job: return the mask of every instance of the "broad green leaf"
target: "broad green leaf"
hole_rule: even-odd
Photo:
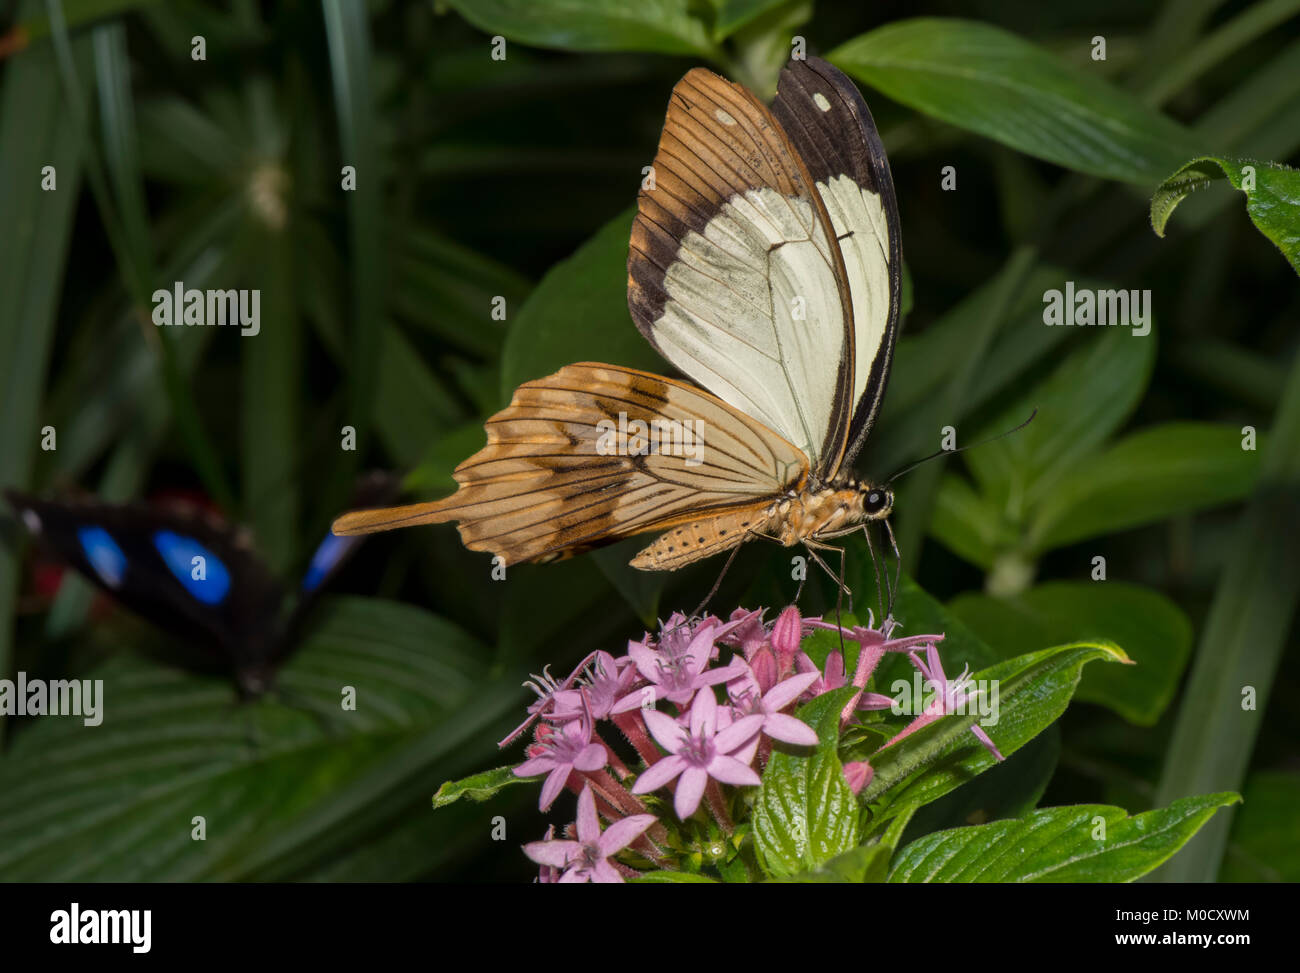
[[[1144,429],[1122,438],[1074,470],[1032,513],[1025,543],[1030,552],[1039,553],[1092,537],[1235,501],[1248,495],[1259,475],[1260,449],[1243,449],[1246,442],[1241,429],[1206,423],[1177,422]],[[1262,436],[1256,446],[1262,447],[1265,441]]]
[[[515,775],[512,767],[506,766],[479,773],[454,781],[448,781],[442,784],[432,798],[432,806],[436,809],[452,804],[464,798],[480,803],[491,799],[500,791],[515,784],[534,783],[533,779]]]
[[[801,707],[795,715],[817,731],[819,743],[809,754],[797,753],[801,748],[774,751],[766,766],[753,808],[752,824],[756,850],[768,876],[781,878],[819,867],[838,855],[855,847],[860,841],[859,808],[846,780],[837,752],[840,712],[855,690],[850,687],[822,695]]]
[[[1081,805],[1043,809],[1031,813],[1025,818],[939,832],[918,839],[904,848],[894,862],[888,880],[897,883],[940,882],[1129,882],[1141,877],[1175,854],[1218,809],[1240,802],[1240,796],[1231,792],[1176,800],[1170,807],[1130,816],[1122,808],[1103,805]]]
[[[994,436],[1025,421],[1037,409],[1036,417],[1022,430],[963,455],[983,494],[1003,509],[1003,516],[1013,524],[1023,523],[1026,514],[1053,493],[1085,463],[1088,456],[1119,427],[1136,406],[1146,388],[1155,359],[1156,345],[1154,334],[1143,335],[1124,327],[1077,327],[1072,336],[1077,346],[1056,368],[1014,398],[1012,402],[958,444],[967,444]],[[1066,281],[1057,284],[1065,299]]]
[[[939,799],[917,810],[906,832],[907,836],[920,836],[937,830],[1023,816],[1036,808],[1056,770],[1061,748],[1061,734],[1058,726],[1052,725],[1007,758]]]
[[[891,809],[907,805],[924,806],[993,766],[996,760],[969,730],[978,721],[1005,757],[1017,751],[1058,718],[1072,697],[1083,667],[1090,661],[1127,662],[1127,656],[1116,645],[1081,642],[1047,649],[1014,658],[973,674],[976,684],[998,685],[997,723],[987,722],[980,712],[947,716],[872,756],[875,777],[860,796],[865,804],[885,799],[887,804],[873,808],[875,818],[891,815]],[[881,691],[893,695],[902,687],[886,686]],[[956,676],[945,658],[945,671]]]
[[[777,880],[781,882],[799,883],[859,884],[885,881],[893,851],[892,847],[881,842],[877,842],[853,848],[838,855],[817,868]]]
[[[959,19],[923,18],[892,23],[849,41],[830,53],[829,59],[847,72],[898,101],[954,125],[997,140],[1016,149],[1077,171],[1140,184],[1153,184],[1174,168],[1197,143],[1186,129],[1120,89],[1062,61],[1028,41],[992,25]]]
[[[1075,697],[1107,706],[1131,722],[1145,726],[1153,725],[1173,698],[1191,650],[1192,625],[1176,604],[1158,592],[1118,581],[1096,582],[1049,582],[1004,599],[982,594],[962,594],[948,604],[949,610],[976,631],[984,641],[1011,656],[1031,651],[1034,646],[1080,640],[1107,640],[1123,646],[1135,665],[1131,667],[1090,667],[1085,671]]]
[[[605,362],[663,372],[666,366],[634,326],[627,308],[627,255],[632,213],[628,211],[614,218],[566,260],[551,268],[513,318],[502,356],[502,401],[506,403],[519,383],[549,375],[565,365],[583,361]]]
[[[374,402],[374,430],[399,465],[415,464],[436,443],[446,430],[454,428],[462,419],[462,409],[437,374],[428,367],[408,338],[394,325],[388,324],[382,327],[378,340],[380,359],[380,372],[385,378],[376,391]],[[362,444],[361,430],[358,426],[358,442]]]
[[[407,815],[421,815],[435,837],[444,825],[428,814],[429,796],[438,782],[468,771],[489,757],[518,704],[518,676],[487,682],[485,648],[451,624],[416,607],[372,599],[332,599],[278,679],[280,696],[240,705],[229,680],[204,677],[123,655],[87,675],[103,681],[102,724],[89,728],[78,718],[48,718],[25,727],[0,762],[0,873],[6,880],[153,881],[291,879],[383,833]],[[191,840],[196,815],[206,821],[206,841]],[[427,861],[445,855],[433,839],[420,852]],[[340,706],[344,686],[355,689],[355,710]],[[410,853],[409,847],[393,845],[394,854]]]
[[[704,23],[693,17],[689,0],[639,0],[634,4],[621,0],[552,0],[543,4],[532,0],[447,0],[447,4],[475,26],[487,33],[528,45],[576,51],[647,51],[660,53],[710,55],[713,49]]]
[[[1300,831],[1296,825],[1296,811],[1300,804],[1300,772],[1279,770],[1251,773],[1242,790],[1243,804],[1235,813],[1228,846],[1218,881],[1229,882],[1300,882]]]
[[[1164,237],[1167,223],[1175,208],[1191,192],[1207,188],[1215,180],[1225,178],[1236,189],[1246,193],[1248,214],[1260,232],[1277,246],[1296,272],[1300,275],[1300,171],[1277,163],[1254,160],[1206,156],[1189,161],[1163,182],[1152,197],[1150,212],[1151,225],[1158,236]]]

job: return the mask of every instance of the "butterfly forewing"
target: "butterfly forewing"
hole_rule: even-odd
[[[791,61],[781,74],[772,112],[801,155],[831,219],[845,265],[851,296],[855,330],[854,407],[844,463],[851,463],[865,440],[884,396],[898,325],[901,296],[901,244],[896,197],[888,161],[873,119],[856,85],[832,65],[818,58]]]
[[[641,191],[629,254],[629,308],[639,329],[671,364],[739,410],[770,427],[806,453],[819,476],[830,477],[838,470],[851,416],[853,341],[848,284],[829,216],[798,153],[766,107],[743,88],[700,68],[690,71],[674,89],[653,168],[654,183]]]
[[[519,386],[510,405],[487,421],[488,445],[456,468],[457,493],[443,501],[347,514],[334,523],[335,533],[345,534],[456,520],[466,547],[501,555],[507,564],[554,559],[640,533],[735,509],[765,507],[775,495],[803,484],[808,472],[808,457],[781,436],[699,388],[647,373],[608,365],[585,363],[566,367],[552,376]]]

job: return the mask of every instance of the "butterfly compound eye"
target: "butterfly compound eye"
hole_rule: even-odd
[[[865,513],[873,515],[889,509],[892,505],[892,497],[888,491],[877,489],[872,489],[866,492],[863,502]]]

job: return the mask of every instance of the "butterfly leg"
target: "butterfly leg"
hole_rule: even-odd
[[[890,522],[886,519],[884,523],[896,561],[896,571],[895,580],[891,592],[889,605],[888,618],[892,618],[894,604],[901,585],[901,554]]]
[[[869,523],[863,523],[862,529],[867,542],[874,572],[876,576],[877,586],[877,605],[880,611],[880,624],[884,625],[885,611],[884,589],[888,587],[887,568],[883,561],[883,556],[878,560],[876,551],[871,536]]]

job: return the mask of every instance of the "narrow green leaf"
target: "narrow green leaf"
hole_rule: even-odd
[[[693,16],[689,0],[642,0],[634,4],[621,0],[559,0],[543,4],[528,0],[447,0],[447,4],[480,30],[528,45],[578,51],[647,51],[660,53],[710,55],[713,50],[705,25]]]
[[[1218,879],[1222,882],[1300,882],[1300,835],[1296,827],[1296,808],[1300,806],[1300,772],[1279,770],[1254,772],[1247,779],[1242,791],[1243,803],[1235,812],[1228,847]]]
[[[1178,800],[1168,807],[1129,817],[1123,808],[1101,805],[1081,805],[1038,810],[1021,819],[933,833],[913,842],[903,849],[894,863],[888,881],[900,883],[933,882],[1130,882],[1150,871],[1175,854],[1218,809],[1240,802],[1238,794],[1222,793]]]
[[[0,212],[4,213],[8,229],[0,238],[0,292],[6,295],[0,310],[0,486],[28,488],[41,431],[42,398],[80,182],[80,132],[65,104],[51,50],[33,51],[6,67],[0,99]],[[12,621],[19,574],[20,552],[15,544],[0,547],[0,673],[11,673]],[[41,190],[42,166],[52,166],[58,182],[56,191]],[[88,41],[75,42],[75,58],[88,65],[90,52]]]
[[[441,808],[454,803],[464,798],[480,803],[490,799],[503,789],[520,783],[534,783],[532,779],[515,775],[512,768],[507,766],[475,774],[462,779],[443,783],[433,797],[432,804],[435,809]]]
[[[1294,539],[1300,528],[1300,358],[1295,358],[1264,452],[1260,475],[1214,594],[1182,701],[1156,795],[1160,803],[1213,787],[1240,787],[1251,758],[1300,599],[1300,560],[1295,557]],[[1212,881],[1219,871],[1230,821],[1215,821],[1194,841],[1192,851],[1159,871],[1157,878],[1163,881]]]
[[[1164,237],[1167,223],[1175,208],[1191,192],[1206,188],[1215,180],[1225,178],[1236,189],[1246,193],[1248,215],[1262,234],[1277,246],[1296,272],[1300,276],[1300,171],[1277,163],[1254,160],[1205,156],[1188,161],[1163,182],[1152,197],[1150,212],[1151,225],[1158,236]]]
[[[1120,89],[1070,65],[1024,39],[989,24],[955,19],[922,18],[892,23],[849,41],[830,53],[829,59],[851,74],[902,103],[954,125],[990,137],[1023,152],[1084,173],[1141,184],[1156,183],[1197,145],[1189,131]]]
[[[843,768],[837,753],[840,711],[855,691],[850,687],[823,695],[801,707],[795,715],[817,731],[820,743],[808,754],[775,750],[765,769],[753,810],[752,823],[756,850],[769,877],[787,877],[816,868],[856,846],[860,841],[859,808],[843,774]]]

